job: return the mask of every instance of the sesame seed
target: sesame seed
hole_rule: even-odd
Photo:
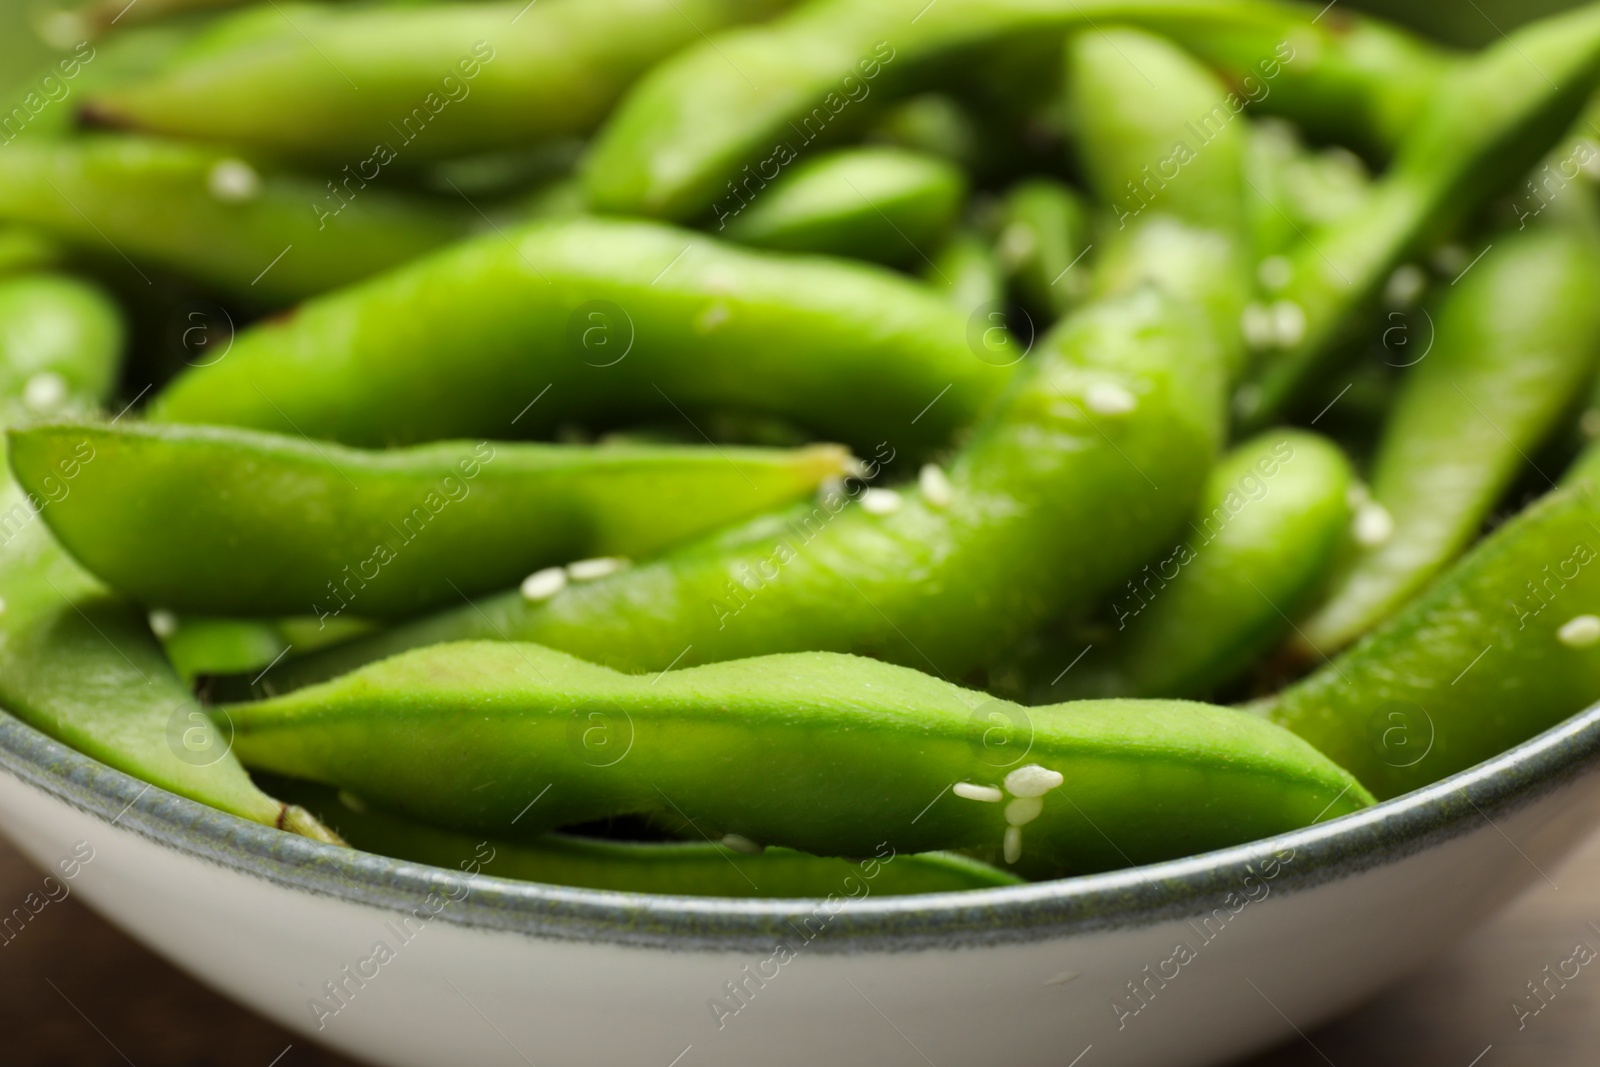
[[[628,560],[618,557],[600,557],[575,562],[568,565],[566,569],[568,578],[573,581],[589,581],[606,577],[626,569],[629,564]]]
[[[893,490],[872,488],[866,490],[862,495],[860,500],[861,506],[868,514],[880,516],[892,514],[900,508],[902,501],[900,494]]]
[[[1251,349],[1263,349],[1271,346],[1276,338],[1276,328],[1271,310],[1265,306],[1257,303],[1252,303],[1245,308],[1241,316],[1240,328],[1246,343]]]
[[[1262,260],[1258,266],[1257,274],[1260,284],[1268,290],[1276,292],[1288,285],[1293,276],[1293,268],[1289,259],[1281,255],[1273,255]]]
[[[923,466],[919,472],[918,485],[925,499],[929,505],[939,509],[947,508],[953,502],[953,487],[944,471],[936,464],[929,463]]]
[[[1353,510],[1358,510],[1371,500],[1370,488],[1365,482],[1355,481],[1350,484],[1346,494],[1347,505]]]
[[[1470,261],[1470,257],[1465,248],[1459,244],[1453,243],[1439,247],[1431,256],[1431,264],[1438,273],[1454,277],[1466,268]]]
[[[1274,337],[1279,347],[1288,348],[1296,346],[1304,339],[1307,327],[1306,315],[1300,305],[1294,301],[1282,300],[1274,304],[1271,310]]]
[[[1129,413],[1137,408],[1137,398],[1125,388],[1117,384],[1109,382],[1097,382],[1090,385],[1085,393],[1085,401],[1089,408],[1099,414],[1108,415],[1116,415]]]
[[[177,631],[179,623],[177,617],[170,611],[158,609],[150,612],[148,618],[148,623],[151,630],[158,638],[165,639],[170,637]]]
[[[1357,509],[1352,530],[1352,534],[1357,543],[1368,548],[1376,547],[1386,542],[1394,533],[1394,520],[1386,508],[1380,503],[1374,500],[1368,500]]]
[[[1013,222],[1003,230],[997,244],[997,255],[1007,271],[1013,271],[1034,254],[1037,247],[1037,238],[1032,228],[1025,223]]]
[[[1561,643],[1571,648],[1585,648],[1600,642],[1600,616],[1589,614],[1574,617],[1560,627],[1557,636]]]
[[[1014,864],[1021,858],[1022,840],[1021,828],[1013,825],[1006,828],[1003,838],[1003,854],[1006,864]]]
[[[1427,285],[1427,274],[1416,264],[1405,264],[1395,270],[1388,280],[1385,288],[1384,301],[1392,307],[1405,308],[1414,305],[1421,297]]]
[[[1005,789],[1013,795],[1019,797],[1038,797],[1063,784],[1065,778],[1061,773],[1036,764],[1031,764],[1011,771],[1004,780]]]
[[[990,803],[998,803],[1004,798],[1000,789],[993,787],[967,782],[959,782],[952,787],[952,791],[956,796],[971,800]]]
[[[262,183],[259,174],[247,162],[234,158],[228,158],[217,162],[210,171],[207,180],[208,190],[215,199],[225,203],[245,203],[255,199],[260,195]]]
[[[724,846],[734,851],[754,855],[764,852],[764,846],[744,836],[734,833],[728,833],[722,837],[721,842]]]
[[[24,404],[31,410],[38,412],[48,412],[59,408],[68,397],[68,384],[62,376],[52,371],[42,371],[31,376],[25,384],[23,394]]]
[[[524,579],[520,587],[521,596],[526,600],[535,603],[550,599],[562,590],[567,583],[566,569],[559,567],[553,567],[540,570],[531,574]]]
[[[1043,797],[1034,796],[1017,798],[1009,802],[1005,809],[1005,816],[1008,824],[1013,827],[1020,827],[1038,818],[1042,811],[1043,803]]]

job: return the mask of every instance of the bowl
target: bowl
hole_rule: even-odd
[[[279,1024],[359,1060],[395,1067],[465,1064],[691,1067],[869,1062],[886,1067],[1188,1066],[1222,1062],[1311,1030],[1415,969],[1549,871],[1585,838],[1600,810],[1600,704],[1498,757],[1428,787],[1343,818],[1222,851],[1103,874],[998,889],[908,897],[873,896],[866,882],[817,900],[740,901],[571,889],[435,868],[320,844],[227,815],[145,784],[73,751],[0,711],[0,827],[25,854],[116,924],[193,975]]]

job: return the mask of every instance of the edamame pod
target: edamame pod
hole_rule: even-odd
[[[1312,433],[1280,429],[1239,445],[1213,469],[1199,511],[1182,539],[1120,587],[1110,605],[1115,631],[1108,650],[1093,649],[1049,691],[1054,700],[1093,696],[1204,697],[1232,679],[1283,638],[1293,616],[1326,575],[1350,524],[1348,493],[1354,478],[1348,462],[1337,447]]]
[[[1591,219],[1496,234],[1484,259],[1451,289],[1428,320],[1435,328],[1430,351],[1407,372],[1372,464],[1372,502],[1365,506],[1357,530],[1361,548],[1346,564],[1326,602],[1300,628],[1296,645],[1303,655],[1332,654],[1392,614],[1465,549],[1519,471],[1552,431],[1593,373],[1600,350],[1600,244]]]
[[[128,424],[117,426],[51,424],[10,432],[11,464],[23,488],[40,495],[59,465],[87,447],[96,457],[75,479],[74,492],[44,513],[57,538],[79,561],[124,596],[172,610],[237,617],[295,615],[389,617],[434,609],[515,584],[538,569],[599,557],[639,558],[806,496],[828,478],[842,478],[854,464],[845,449],[826,445],[791,451],[733,448],[528,445],[451,442],[400,450],[364,452],[293,438],[225,428]],[[195,493],[196,485],[228,486],[222,494]]]
[[[806,4],[766,26],[726,32],[659,65],[626,97],[601,134],[585,172],[591,203],[603,211],[684,219],[708,212],[743,166],[800,154],[816,139],[852,122],[869,95],[915,92],[944,59],[962,60],[976,49],[1027,41],[1106,23],[1132,23],[1173,38],[1244,84],[1228,105],[1236,114],[1251,99],[1292,113],[1326,132],[1391,142],[1409,125],[1445,63],[1432,48],[1365,18],[1320,19],[1304,7],[1238,0],[944,0],[929,9],[922,0],[884,0],[870,5],[848,0]],[[739,71],[760,71],[760,78],[746,79]]]
[[[960,891],[1021,883],[1021,879],[994,866],[953,853],[896,854],[885,842],[864,860],[816,856],[775,846],[752,853],[750,844],[741,843],[741,849],[704,841],[639,843],[551,833],[527,841],[485,840],[399,817],[323,786],[270,776],[269,788],[317,813],[354,848],[441,867],[536,882],[619,891],[745,898],[856,897]]]
[[[142,617],[131,605],[112,597],[53,541],[39,513],[67,500],[94,459],[93,447],[64,458],[41,484],[39,495],[25,494],[0,473],[0,707],[61,742],[151,784],[245,818],[327,841],[336,839],[304,811],[275,801],[257,789],[165,658]],[[67,394],[64,406],[89,405],[109,391],[120,355],[120,331],[98,320],[105,309],[78,292],[66,303],[49,311],[64,317],[71,302],[82,302],[87,320],[74,337],[60,320],[32,335],[32,347],[10,337],[3,353],[6,373],[0,388],[12,388],[30,368],[48,365]],[[13,327],[16,317],[0,315],[0,322]]]
[[[1417,598],[1347,652],[1262,705],[1264,715],[1299,734],[1352,773],[1379,798],[1392,797],[1471,766],[1517,744],[1590,705],[1600,694],[1600,502],[1589,483],[1552,492],[1494,531]]]
[[[112,390],[124,343],[124,328],[117,306],[98,288],[68,276],[26,274],[0,280],[0,398],[5,398],[0,417],[59,415],[91,408]]]
[[[1005,294],[1005,282],[993,245],[979,233],[964,229],[959,232],[935,255],[932,263],[923,275],[925,281],[953,307],[970,316],[985,308],[1000,311]]]
[[[708,408],[782,416],[865,451],[886,438],[907,451],[941,445],[1002,390],[1013,371],[987,364],[967,345],[967,318],[918,283],[870,266],[744,250],[695,233],[652,224],[579,218],[545,221],[468,242],[301,308],[293,316],[241,333],[228,359],[184,373],[151,406],[154,420],[235,425],[373,446],[457,437],[538,434],[570,420],[612,420],[661,413],[678,420]]]
[[[1237,409],[1246,425],[1257,426],[1281,414],[1313,378],[1402,261],[1527,172],[1566,131],[1600,78],[1600,5],[1592,5],[1527,26],[1460,67],[1440,83],[1432,101],[1385,175],[1376,183],[1364,209],[1345,222],[1310,234],[1290,257],[1289,279],[1279,301],[1293,311],[1296,328],[1278,333],[1279,350],[1266,358],[1259,382],[1241,392]]]
[[[873,127],[869,138],[911,151],[939,157],[972,174],[985,168],[984,133],[967,107],[947,94],[929,92],[906,99],[890,107]]]
[[[664,57],[726,26],[765,17],[780,8],[784,0],[547,0],[535,6],[517,2],[359,8],[352,10],[297,4],[225,19],[150,78],[101,90],[84,109],[101,124],[245,146],[284,156],[355,164],[380,146],[403,161],[435,159],[590,132],[635,78]]]
[[[568,588],[537,605],[514,594],[490,599],[275,669],[271,681],[279,690],[323,678],[409,647],[464,638],[531,640],[625,670],[645,671],[787,651],[852,651],[959,677],[1050,616],[1088,606],[1163,544],[1193,508],[1222,434],[1221,371],[1197,314],[1152,288],[1085,309],[1040,343],[1026,373],[948,468],[926,467],[913,488],[830,491],[820,502],[752,521],[606,579]]]
[[[966,180],[956,167],[937,158],[893,148],[853,148],[822,155],[796,165],[767,186],[759,177],[752,190],[748,181],[743,186],[751,194],[748,203],[737,200],[716,218],[716,228],[734,242],[773,250],[846,256],[896,266],[920,265],[940,245],[953,226],[966,194]]]
[[[219,709],[236,731],[236,749],[251,766],[337,785],[392,811],[459,829],[534,833],[626,813],[681,820],[713,838],[726,834],[823,855],[853,856],[959,848],[996,855],[1027,877],[1051,877],[1173,858],[1266,836],[1360,809],[1370,800],[1353,778],[1296,737],[1246,713],[1194,704],[1114,701],[1027,709],[893,665],[823,653],[776,656],[663,673],[654,679],[626,676],[532,644],[477,642],[415,650],[342,679],[270,700]],[[984,743],[1003,727],[1027,752],[1020,758]]]
[[[282,304],[351,283],[453,241],[468,231],[467,216],[374,188],[353,172],[330,173],[327,184],[258,167],[223,151],[131,137],[101,136],[67,141],[36,139],[17,142],[0,151],[0,219],[26,224],[115,263],[156,264],[256,303]]]
[[[1081,196],[1065,184],[1049,178],[1031,178],[1009,190],[1002,204],[996,253],[1021,305],[1044,325],[1061,318],[1089,292],[1091,267],[1082,261],[1091,244],[1089,209]]]

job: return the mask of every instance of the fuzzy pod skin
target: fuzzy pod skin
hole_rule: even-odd
[[[645,558],[739,520],[790,504],[853,469],[846,449],[825,445],[796,450],[605,445],[597,447],[455,441],[399,450],[361,451],[289,437],[226,428],[128,424],[48,424],[10,432],[10,461],[21,486],[37,494],[61,464],[90,453],[68,496],[45,511],[44,518],[65,548],[113,589],[142,603],[184,612],[229,616],[395,617],[458,604],[468,597],[513,586],[535,570],[596,557]]]
[[[886,438],[908,451],[942,444],[1002,390],[1014,371],[984,362],[967,344],[968,319],[916,282],[868,265],[744,250],[703,235],[654,224],[586,219],[549,220],[464,243],[355,287],[307,304],[287,319],[242,332],[227,359],[180,375],[152,404],[151,419],[242,426],[372,447],[451,438],[535,435],[576,419],[684,418],[708,407],[784,417],[867,452]]]
[[[812,141],[855,121],[852,110],[871,97],[875,106],[920,90],[945,59],[960,63],[987,47],[1011,47],[1094,25],[1129,23],[1172,37],[1240,84],[1237,111],[1256,99],[1342,140],[1393,142],[1405,129],[1446,63],[1431,47],[1365,18],[1314,19],[1315,12],[1285,5],[1236,0],[945,0],[929,10],[918,0],[888,0],[868,5],[849,0],[827,0],[801,7],[767,25],[730,31],[667,60],[640,81],[603,129],[586,169],[590,203],[606,212],[686,219],[710,211],[743,166],[804,151]],[[739,75],[739,69],[761,72],[754,84]]]
[[[1592,639],[1600,623],[1568,625],[1580,617],[1600,614],[1600,501],[1587,479],[1552,492],[1495,530],[1407,606],[1339,657],[1260,706],[1262,714],[1300,735],[1353,774],[1380,799],[1396,796],[1477,764],[1545,730],[1600,698],[1600,646]]]
[[[1378,544],[1356,550],[1346,562],[1326,601],[1301,625],[1296,646],[1305,657],[1336,652],[1398,610],[1467,547],[1528,459],[1553,432],[1592,375],[1600,349],[1600,243],[1590,223],[1544,226],[1495,234],[1490,252],[1456,286],[1450,287],[1429,318],[1435,328],[1430,352],[1407,372],[1381,438],[1370,475],[1372,499],[1392,521],[1392,531]]]
[[[0,396],[14,414],[36,417],[90,409],[113,389],[126,337],[121,315],[114,302],[101,289],[71,277],[49,274],[24,274],[0,279]]]
[[[1282,832],[1363,808],[1370,799],[1354,779],[1287,732],[1242,712],[1193,704],[1116,701],[1027,709],[893,665],[822,652],[775,656],[664,673],[655,679],[623,675],[532,644],[475,642],[420,649],[332,682],[274,699],[218,708],[218,720],[231,722],[239,752],[251,766],[335,785],[399,813],[466,831],[535,833],[618,815],[641,814],[688,822],[713,838],[726,833],[822,855],[869,856],[888,846],[901,853],[960,848],[994,856],[1017,809],[952,793],[958,782],[1042,797],[1042,811],[1022,826],[1020,854],[1007,867],[1029,877],[1052,877],[1174,858]],[[1065,776],[1064,784],[1029,790],[1012,774],[1033,765]]]
[[[1237,410],[1245,427],[1260,427],[1277,418],[1304,393],[1376,299],[1395,268],[1532,169],[1578,117],[1600,77],[1600,8],[1593,5],[1527,25],[1442,78],[1430,104],[1361,209],[1346,220],[1309,234],[1290,254],[1289,281],[1279,299],[1295,306],[1303,326],[1264,359],[1258,381],[1241,395]]]
[[[1089,182],[1108,217],[1101,228],[1095,280],[1099,292],[1125,292],[1140,284],[1153,283],[1187,300],[1206,315],[1231,379],[1239,374],[1244,357],[1240,324],[1251,289],[1246,261],[1244,211],[1245,196],[1244,147],[1249,137],[1249,120],[1228,110],[1229,90],[1216,76],[1171,42],[1136,30],[1120,30],[1108,34],[1084,33],[1068,44],[1066,92]]]
[[[1029,178],[1008,191],[1002,203],[996,251],[1017,300],[1043,327],[1065,316],[1088,293],[1092,265],[1082,260],[1092,241],[1089,209],[1082,195],[1063,183],[1049,178]]]
[[[323,840],[336,840],[305,812],[274,800],[257,789],[166,659],[141,614],[128,602],[113,597],[56,544],[39,514],[69,498],[94,457],[92,452],[68,458],[41,480],[39,494],[25,493],[0,471],[0,707],[35,728],[93,758],[151,784],[244,818]],[[59,321],[33,338],[48,360],[13,336],[3,350],[4,408],[13,409],[23,400],[11,391],[30,367],[49,365],[70,388],[64,407],[88,407],[103,400],[115,378],[121,355],[120,330],[110,331],[118,343],[110,343],[103,301],[90,300],[83,312],[89,321],[75,331],[80,343],[62,348],[64,325]],[[17,320],[9,316],[0,320],[13,327]]]
[[[716,218],[712,230],[737,243],[779,251],[843,256],[900,267],[921,266],[951,231],[967,192],[967,180],[956,166],[935,157],[893,148],[861,147],[841,150],[798,163],[769,184],[760,177],[740,183],[751,199]]]
[[[467,3],[345,9],[296,4],[226,18],[147,79],[104,88],[83,109],[96,123],[192,140],[221,141],[291,158],[350,163],[385,144],[406,160],[438,159],[591,132],[631,83],[658,61],[710,32],[769,15],[782,7],[782,0],[546,0],[530,9],[525,2]]]
[[[0,219],[35,227],[102,260],[161,266],[255,304],[281,305],[346,285],[436,249],[468,233],[466,215],[367,185],[359,175],[330,174],[338,194],[316,181],[255,166],[225,151],[122,136],[98,136],[71,141],[21,140],[0,151]]]
[[[282,667],[273,676],[279,689],[323,678],[417,645],[471,638],[531,640],[621,669],[643,671],[788,651],[821,650],[867,654],[957,678],[1056,613],[1087,606],[1162,545],[1192,510],[1221,438],[1221,370],[1203,346],[1205,331],[1188,309],[1147,288],[1076,315],[1030,357],[1031,369],[939,479],[926,475],[886,496],[852,482],[846,491],[707,537],[626,572],[567,589],[537,606],[514,594],[492,598]],[[897,470],[889,453],[878,465]]]
[[[313,811],[356,849],[451,869],[550,884],[616,891],[755,899],[883,896],[970,890],[1018,884],[1023,880],[994,866],[953,853],[898,854],[885,842],[864,858],[822,857],[779,847],[766,848],[755,854],[704,841],[641,843],[551,833],[523,841],[487,840],[397,816],[344,793],[305,782],[271,776],[267,787]]]
[[[1198,512],[1180,540],[1116,591],[1111,607],[1115,632],[1107,652],[1092,652],[1048,690],[1053,700],[1093,697],[1203,697],[1230,680],[1276,645],[1291,628],[1290,620],[1325,578],[1349,527],[1352,468],[1337,447],[1315,434],[1278,429],[1236,446],[1213,470]]]

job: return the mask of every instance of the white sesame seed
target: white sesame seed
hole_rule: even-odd
[[[929,463],[919,470],[918,485],[925,499],[930,506],[940,509],[948,507],[953,502],[953,487],[943,469],[936,464]]]
[[[534,572],[525,578],[521,584],[520,593],[525,600],[536,603],[550,599],[562,590],[567,583],[567,573],[563,567],[551,567]]]
[[[1276,292],[1288,285],[1293,276],[1293,268],[1289,259],[1281,255],[1273,255],[1262,260],[1258,266],[1257,274],[1260,284],[1270,291]]]
[[[998,803],[1004,798],[1000,789],[993,787],[967,782],[959,782],[952,787],[952,791],[956,796],[971,800],[989,803]]]
[[[1307,326],[1305,312],[1298,303],[1288,300],[1280,300],[1272,306],[1273,334],[1279,347],[1288,348],[1296,346],[1304,339]]]
[[[1388,280],[1385,288],[1384,301],[1393,308],[1404,308],[1412,306],[1420,299],[1427,285],[1427,274],[1416,264],[1404,264],[1395,270]]]
[[[1271,310],[1265,306],[1257,303],[1247,305],[1242,314],[1240,326],[1246,344],[1253,349],[1263,349],[1271,346],[1276,338],[1276,328]]]
[[[244,161],[234,158],[219,160],[210,170],[207,180],[208,190],[214,198],[225,203],[244,203],[256,199],[261,191],[261,178],[254,168]]]
[[[1005,789],[1013,795],[1019,797],[1040,797],[1064,783],[1064,777],[1061,773],[1036,764],[1030,764],[1011,771],[1004,780]]]
[[[744,836],[729,832],[722,837],[721,842],[724,846],[734,851],[752,855],[761,854],[764,850],[764,846]]]
[[[1470,257],[1465,248],[1459,244],[1448,244],[1436,249],[1431,258],[1431,264],[1438,273],[1454,277],[1460,274],[1470,262]]]
[[[1005,269],[1014,270],[1035,253],[1037,245],[1037,238],[1031,226],[1021,222],[1013,222],[1003,230],[997,244],[997,255]]]
[[[869,514],[880,516],[892,514],[900,508],[902,501],[900,494],[894,490],[886,489],[870,488],[863,493],[860,500],[861,507]]]
[[[573,581],[591,581],[609,576],[627,568],[630,561],[619,557],[601,557],[574,562],[568,565],[566,569],[568,578]]]
[[[1129,413],[1137,407],[1137,398],[1129,391],[1120,385],[1109,382],[1097,382],[1090,385],[1085,393],[1085,402],[1090,409],[1101,415],[1116,415]]]
[[[1003,841],[1003,854],[1006,864],[1014,864],[1021,858],[1022,838],[1021,828],[1017,826],[1008,826],[1004,832]]]
[[[1365,482],[1356,481],[1351,483],[1347,490],[1346,497],[1347,504],[1353,511],[1358,510],[1371,500],[1370,488]]]
[[[1041,814],[1043,805],[1043,797],[1020,797],[1006,804],[1005,815],[1008,825],[1015,827],[1023,826],[1037,818]]]
[[[1394,532],[1394,521],[1387,509],[1380,503],[1374,500],[1369,500],[1360,506],[1356,513],[1353,525],[1352,534],[1357,543],[1368,548],[1379,546],[1387,541]]]
[[[150,612],[148,618],[148,623],[151,630],[158,638],[165,639],[170,637],[177,631],[179,623],[177,617],[170,611],[158,609]]]
[[[1557,636],[1561,643],[1571,648],[1585,648],[1600,642],[1600,616],[1590,614],[1576,616],[1561,626]]]
[[[68,384],[62,376],[52,371],[42,371],[31,376],[25,384],[23,394],[24,404],[31,410],[37,412],[50,412],[60,407],[67,398],[69,389]]]

